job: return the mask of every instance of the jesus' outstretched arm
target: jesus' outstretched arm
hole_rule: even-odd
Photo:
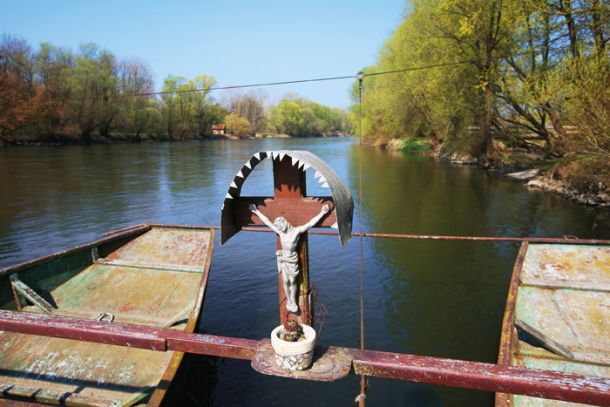
[[[275,233],[280,234],[280,231],[278,231],[274,224],[261,212],[257,209],[256,205],[252,204],[249,207],[250,211],[259,217],[263,223],[274,231]]]
[[[329,206],[326,203],[322,208],[319,214],[317,215],[304,225],[300,226],[295,229],[297,229],[299,233],[303,233],[307,231],[311,228],[315,226],[330,210]]]

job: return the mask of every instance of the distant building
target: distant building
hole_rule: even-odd
[[[213,135],[225,135],[226,133],[226,125],[224,124],[213,124],[212,127],[212,131]]]

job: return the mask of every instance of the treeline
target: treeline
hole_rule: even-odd
[[[280,134],[285,134],[302,137],[312,135],[331,135],[341,133],[348,133],[350,130],[350,123],[348,115],[344,110],[336,108],[332,108],[292,95],[285,97],[275,106],[270,109],[269,118],[269,129],[274,132]]]
[[[287,135],[295,137],[326,136],[351,134],[351,121],[346,111],[338,108],[333,108],[319,104],[293,94],[287,94],[275,105],[265,108],[265,96],[263,92],[251,91],[245,94],[234,93],[227,96],[222,104],[227,108],[230,113],[223,121],[232,134]]]
[[[147,140],[178,140],[212,136],[212,124],[224,124],[232,134],[240,136],[274,132],[297,136],[318,136],[349,131],[349,121],[345,112],[294,97],[285,98],[277,106],[267,107],[263,93],[230,94],[219,101],[214,99],[210,89],[217,83],[213,77],[202,74],[190,80],[179,76],[168,76],[163,82],[160,95],[155,95],[155,85],[148,65],[137,59],[119,59],[112,53],[93,44],[83,44],[77,52],[45,43],[35,50],[25,41],[5,34],[0,41],[0,143],[73,142],[85,143],[120,140],[140,141]]]
[[[363,134],[371,140],[384,141],[397,137],[426,140],[443,153],[471,156],[489,165],[512,165],[519,161],[539,158],[561,163],[564,168],[571,166],[573,179],[588,173],[583,181],[590,189],[608,188],[610,153],[610,67],[608,55],[608,39],[610,35],[610,4],[602,0],[411,0],[407,7],[406,17],[385,44],[375,65],[364,70],[369,73],[414,68],[418,69],[384,75],[369,76],[364,79],[363,112]],[[352,93],[357,102],[357,85]],[[354,118],[358,107],[353,105]]]

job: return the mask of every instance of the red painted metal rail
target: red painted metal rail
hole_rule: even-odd
[[[362,375],[458,387],[517,394],[605,406],[610,405],[610,379],[601,377],[585,376],[475,362],[393,353],[345,348],[352,356],[353,373]],[[165,328],[158,328],[119,323],[110,323],[84,319],[0,310],[0,329],[23,333],[162,351],[178,351],[213,356],[250,360],[254,358],[259,341],[247,339],[200,334],[191,334]]]
[[[557,238],[533,237],[508,237],[486,236],[467,236],[445,235],[396,234],[398,233],[352,232],[352,236],[370,238],[410,239],[415,240],[442,240],[465,241],[509,242],[520,243],[520,242],[541,243],[555,244],[562,243],[595,245],[596,244],[610,244],[610,240],[598,239],[581,239],[574,236],[565,236]],[[129,230],[152,226],[162,226],[159,224],[140,224],[104,233],[103,236],[107,236]],[[308,230],[309,235],[321,235],[338,236],[338,232],[332,231]],[[249,232],[274,233],[267,228],[255,227],[243,227],[242,230]],[[166,225],[167,226],[175,226],[184,228],[203,229],[220,229],[220,226],[212,226]]]

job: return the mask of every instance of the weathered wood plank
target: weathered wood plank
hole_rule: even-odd
[[[572,362],[542,348],[536,347],[519,340],[518,352],[513,359],[516,366],[537,369],[559,371],[574,374],[604,377],[610,377],[610,367],[595,364]],[[581,404],[571,403],[517,395],[513,397],[513,403],[511,407],[569,407],[584,406]]]
[[[170,264],[133,261],[124,260],[116,259],[113,260],[109,259],[100,259],[96,261],[97,264],[101,264],[125,267],[129,267],[150,270],[178,271],[185,272],[200,273],[204,270],[202,266],[194,266]]]
[[[47,313],[53,312],[54,307],[50,304],[43,298],[31,288],[24,283],[19,279],[16,273],[10,276],[10,282],[12,286],[16,292],[24,297],[31,302],[31,303]]]
[[[518,290],[516,310],[516,325],[544,343],[548,348],[569,359],[586,362],[610,365],[610,294],[606,292],[542,288],[523,286]]]
[[[554,288],[568,288],[585,290],[610,292],[610,246],[587,246],[566,244],[562,245],[538,245],[531,245],[526,256],[521,277],[521,284],[526,285]]]
[[[153,227],[150,231],[140,236],[105,258],[110,261],[126,261],[132,264],[161,264],[165,267],[178,266],[188,266],[201,267],[206,263],[207,249],[210,243],[209,236],[204,231],[173,228],[159,228]]]

